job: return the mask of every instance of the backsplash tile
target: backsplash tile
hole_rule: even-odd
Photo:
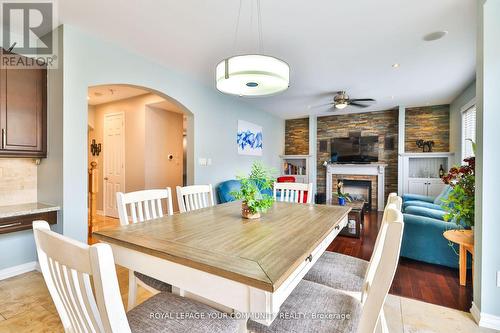
[[[33,202],[37,202],[37,167],[32,159],[12,158],[0,158],[0,205],[12,205]]]

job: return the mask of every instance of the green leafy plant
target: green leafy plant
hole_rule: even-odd
[[[448,198],[442,200],[444,204],[443,207],[447,213],[444,217],[446,221],[452,221],[461,226],[471,227],[474,226],[475,208],[475,157],[469,157],[463,161],[467,163],[459,167],[454,167],[441,179],[452,188]]]
[[[243,203],[247,205],[249,211],[253,214],[267,211],[273,205],[274,199],[272,196],[266,194],[262,194],[261,191],[271,189],[274,182],[274,170],[266,167],[260,162],[257,161],[252,164],[251,170],[248,176],[237,176],[237,178],[241,183],[241,187],[239,191],[232,191],[230,194],[237,200],[243,200]]]

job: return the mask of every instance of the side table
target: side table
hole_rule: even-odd
[[[466,284],[467,256],[468,251],[474,259],[474,235],[472,230],[448,230],[443,233],[443,236],[448,240],[459,245],[459,277],[460,285],[465,286]]]

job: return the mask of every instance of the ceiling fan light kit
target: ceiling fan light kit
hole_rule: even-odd
[[[288,64],[284,61],[274,57],[262,54],[263,41],[261,11],[260,0],[250,0],[256,2],[257,6],[257,14],[259,45],[259,54],[250,54],[238,55],[226,58],[219,63],[216,68],[216,88],[223,93],[243,97],[253,97],[268,96],[276,94],[288,89],[289,85],[290,69]],[[242,4],[242,0],[240,1],[235,36],[235,48],[238,35]],[[253,18],[253,13],[251,13],[251,23]]]

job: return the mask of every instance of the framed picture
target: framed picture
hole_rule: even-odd
[[[238,120],[237,142],[238,150],[238,154],[243,155],[262,156],[263,142],[262,127],[258,125],[242,120]]]

